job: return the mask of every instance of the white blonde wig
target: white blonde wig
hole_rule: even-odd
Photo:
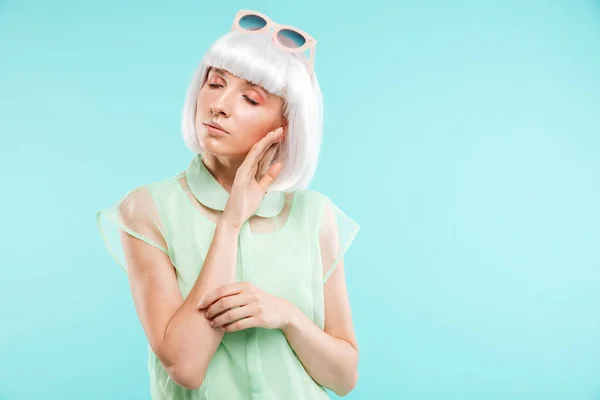
[[[195,72],[187,93],[182,115],[182,128],[185,144],[193,153],[203,154],[204,150],[199,143],[195,128],[195,118],[198,95],[207,77],[210,67],[224,69],[236,76],[263,87],[267,91],[283,98],[284,102],[283,114],[288,122],[288,131],[285,139],[281,146],[279,158],[283,163],[283,169],[273,184],[269,187],[269,191],[291,191],[307,188],[315,173],[321,149],[323,122],[323,108],[321,92],[316,75],[309,77],[303,61],[298,56],[284,51],[275,46],[272,41],[272,32],[251,34],[232,31],[217,40],[206,53]]]

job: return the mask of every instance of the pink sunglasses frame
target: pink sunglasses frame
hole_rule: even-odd
[[[292,53],[302,53],[310,48],[310,56],[305,65],[311,78],[314,70],[315,47],[318,42],[311,36],[305,32],[295,27],[288,25],[283,25],[276,23],[264,14],[256,11],[248,10],[239,10],[236,14],[231,30],[235,30],[247,33],[256,33],[263,32],[266,30],[273,30],[273,41],[278,47],[287,52]],[[283,29],[288,29],[298,33],[304,37],[306,41],[301,47],[293,48],[288,47],[281,43],[277,37],[278,32]],[[257,30],[248,30],[241,27],[239,23],[242,18],[250,15],[255,15],[263,18],[266,22],[265,26]]]

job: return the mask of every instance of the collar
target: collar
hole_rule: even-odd
[[[229,198],[229,194],[214,177],[206,167],[200,154],[196,154],[187,168],[185,174],[190,190],[199,202],[212,209],[223,211]],[[277,191],[266,192],[258,208],[254,214],[260,217],[273,217],[278,215],[282,210],[285,204],[285,192]]]

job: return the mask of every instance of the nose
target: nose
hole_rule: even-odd
[[[216,103],[214,103],[214,104],[210,106],[210,110],[213,115],[216,116],[225,116],[227,115],[222,106]]]
[[[226,93],[223,94],[214,99],[214,100],[210,106],[210,109],[214,116],[221,116],[228,117],[230,113],[227,103],[228,102]]]

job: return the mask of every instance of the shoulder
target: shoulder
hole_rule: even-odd
[[[142,210],[156,209],[159,205],[164,203],[166,199],[173,195],[176,191],[179,184],[178,180],[181,174],[176,175],[168,178],[141,184],[129,190],[120,200],[118,206],[122,214],[133,213]]]
[[[126,197],[142,200],[157,199],[162,197],[171,195],[181,188],[179,180],[183,175],[183,173],[179,173],[175,175],[164,179],[142,184],[135,187],[128,192]]]
[[[301,207],[311,211],[318,214],[323,210],[326,205],[331,203],[331,200],[327,196],[320,192],[314,190],[306,189],[302,189],[300,190],[296,190],[294,193],[295,202]]]
[[[167,195],[171,194],[181,188],[180,180],[184,175],[183,171],[174,176],[142,185],[141,188],[145,188],[150,191],[154,195]]]
[[[295,196],[302,201],[312,205],[319,205],[326,204],[332,201],[324,194],[320,192],[314,190],[308,189],[302,189],[300,190],[296,190],[294,193]]]
[[[342,224],[346,225],[351,230],[356,230],[361,227],[339,207],[331,198],[324,194],[314,190],[304,189],[296,192],[299,201],[305,209],[310,210],[310,214],[318,227],[322,229],[325,227],[333,227]]]
[[[310,221],[312,225],[316,228],[320,227],[322,221],[335,207],[335,205],[331,199],[326,195],[318,191],[307,189],[302,189],[294,192],[294,205],[295,213],[303,214],[306,219]]]
[[[327,195],[321,192],[315,190],[307,189],[302,189],[295,192],[303,202],[307,204],[308,206],[315,207],[322,210],[328,208],[337,208],[335,201]]]

